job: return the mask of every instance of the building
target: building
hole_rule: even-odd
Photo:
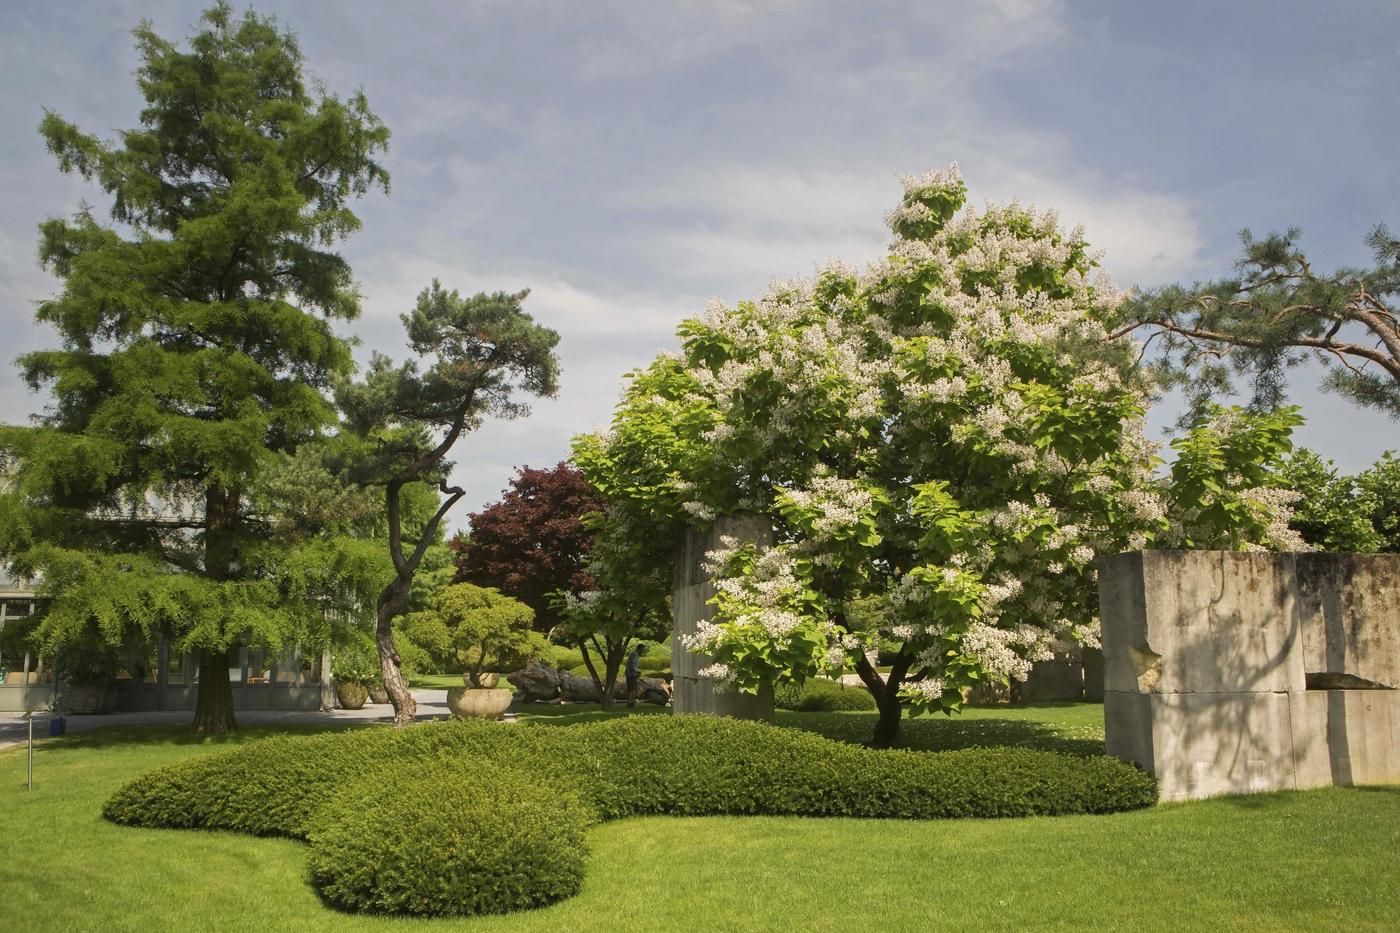
[[[244,646],[236,651],[236,665],[229,668],[234,707],[240,710],[292,709],[303,710],[334,708],[335,700],[328,650],[306,651],[294,648],[279,657],[264,649]],[[106,700],[117,711],[194,710],[197,699],[199,668],[197,652],[177,650],[164,638],[149,658],[118,675]],[[18,712],[37,709],[68,708],[61,671],[57,680],[47,660],[27,650],[12,657],[0,653],[0,666],[5,672],[0,688],[0,712]],[[9,623],[30,617],[41,609],[32,582],[15,580],[0,569],[0,631]]]

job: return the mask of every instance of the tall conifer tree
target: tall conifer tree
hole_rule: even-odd
[[[388,174],[377,160],[390,135],[359,92],[344,99],[306,85],[298,42],[272,20],[219,3],[204,13],[186,49],[159,37],[145,21],[134,32],[141,63],[136,75],[145,104],[136,127],[107,142],[48,112],[39,129],[62,170],[98,184],[111,198],[109,221],[85,207],[72,218],[42,223],[39,260],[63,282],[60,294],[39,304],[36,318],[58,330],[58,347],[27,354],[17,361],[30,388],[49,391],[53,400],[33,427],[0,427],[0,450],[16,474],[0,505],[0,558],[41,576],[52,605],[38,635],[50,649],[74,638],[150,639],[163,632],[202,654],[195,729],[219,733],[235,726],[229,685],[230,649],[241,643],[285,644],[299,625],[295,608],[247,555],[267,540],[246,493],[268,457],[295,448],[335,420],[328,383],[353,369],[349,348],[332,327],[359,314],[359,299],[348,264],[331,247],[360,226],[349,202],[376,187],[388,190]]]

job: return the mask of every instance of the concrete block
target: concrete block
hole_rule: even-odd
[[[1083,671],[1084,691],[1083,698],[1087,701],[1100,702],[1104,701],[1105,685],[1104,656],[1101,648],[1091,648],[1087,647],[1082,649],[1081,660]]]
[[[1339,785],[1400,783],[1400,691],[1378,690],[1314,690],[1294,695],[1295,719],[1303,723],[1303,729],[1294,730],[1304,738],[1295,756],[1299,787]]]
[[[1303,639],[1303,659],[1306,672],[1315,675],[1323,673],[1341,675],[1392,688],[1400,687],[1400,560],[1393,555],[1329,554],[1297,554],[1297,584]]]
[[[1082,698],[1084,690],[1083,667],[1077,652],[1057,653],[1053,659],[1035,663],[1026,681],[1020,685],[1020,697],[1023,702],[1050,700],[1077,700]]]
[[[1289,694],[1256,692],[1185,694],[1120,694],[1109,690],[1105,703],[1105,722],[1109,753],[1137,763],[1158,778],[1162,800],[1177,800],[1295,788],[1295,763]]]
[[[1270,692],[1304,689],[1304,671],[1298,646],[1300,629],[1291,555],[1232,552],[1149,551],[1118,555],[1100,560],[1099,569],[1106,691],[1155,693]]]
[[[1136,762],[1157,776],[1164,800],[1315,786],[1400,782],[1400,690],[1386,688],[1400,680],[1400,555],[1240,554],[1217,552],[1149,552],[1108,557],[1100,562],[1101,621],[1105,663],[1105,722],[1108,753]]]

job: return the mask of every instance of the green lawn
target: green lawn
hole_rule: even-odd
[[[778,818],[645,818],[603,824],[589,833],[592,852],[582,895],[546,910],[495,919],[417,921],[352,917],[326,910],[305,881],[306,851],[300,843],[230,834],[132,829],[109,825],[98,816],[101,802],[122,780],[161,764],[268,733],[254,728],[224,740],[200,740],[174,728],[106,729],[45,742],[36,750],[36,790],[24,791],[24,751],[0,752],[0,926],[37,930],[335,930],[416,928],[440,931],[665,929],[708,930],[841,930],[870,927],[886,930],[1064,928],[1193,930],[1396,929],[1400,919],[1400,787],[1325,790],[1179,804],[1114,816],[920,822]],[[909,722],[911,745],[951,747],[996,740],[1088,751],[1099,741],[1099,706],[973,709],[959,719]],[[869,729],[870,714],[788,714],[781,721],[840,737]],[[570,707],[541,707],[536,716],[563,723],[599,713]]]

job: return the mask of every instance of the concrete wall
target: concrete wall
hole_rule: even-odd
[[[720,537],[725,536],[767,547],[772,541],[772,526],[758,516],[722,516],[708,529],[689,528],[676,554],[673,576],[673,628],[672,651],[673,691],[672,709],[676,713],[698,713],[731,716],[737,718],[772,720],[774,709],[771,688],[756,696],[717,689],[713,681],[699,676],[699,671],[712,662],[707,656],[686,651],[682,636],[695,633],[700,621],[712,618],[714,608],[707,603],[715,593],[703,566],[705,553],[720,547]]]
[[[1103,627],[1105,725],[1108,753],[1138,763],[1158,777],[1164,800],[1336,784],[1400,782],[1400,689],[1400,589],[1400,556],[1153,551],[1121,554],[1099,560],[1100,613]]]

